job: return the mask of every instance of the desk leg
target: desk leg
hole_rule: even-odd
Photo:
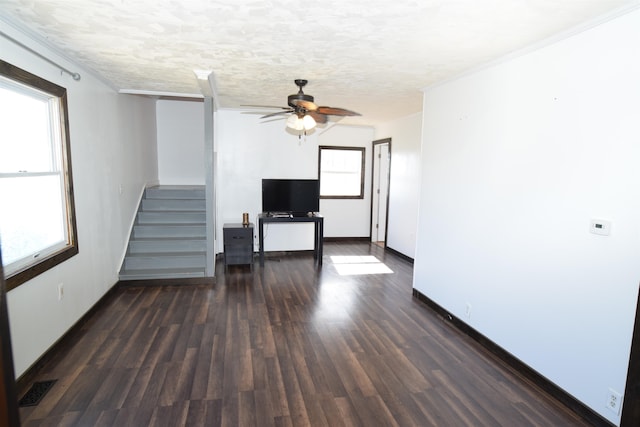
[[[323,219],[319,220],[321,221],[316,221],[316,242],[315,242],[317,262],[320,267],[323,263]]]
[[[314,262],[318,262],[318,258],[319,230],[319,223],[318,221],[314,221],[314,246],[313,250],[314,258]]]
[[[260,218],[258,221],[259,225],[259,258],[260,266],[264,268],[264,239],[263,226],[263,222]]]

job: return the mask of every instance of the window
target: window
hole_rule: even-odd
[[[320,198],[331,198],[362,199],[364,196],[364,171],[365,151],[365,147],[351,147],[319,146],[319,164]]]
[[[0,198],[2,205],[0,212],[0,245],[8,290],[12,289],[78,253],[71,176],[66,89],[58,86],[0,60]]]

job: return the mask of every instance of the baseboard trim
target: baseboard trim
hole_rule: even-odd
[[[463,333],[473,339],[509,368],[530,382],[535,386],[548,395],[571,410],[577,415],[586,421],[597,427],[614,427],[616,426],[608,421],[568,393],[546,378],[498,345],[476,330],[449,312],[437,303],[414,288],[413,291],[413,296],[455,327]]]
[[[386,245],[385,250],[404,260],[408,262],[413,265],[414,263],[414,259],[406,255],[401,253],[394,249]]]
[[[121,280],[117,282],[116,286],[128,287],[143,286],[169,286],[192,285],[213,285],[217,282],[215,277],[201,277],[197,278],[177,278],[155,279],[127,280]]]
[[[323,242],[369,242],[371,238],[367,237],[323,237]]]
[[[16,380],[16,390],[19,399],[28,391],[37,375],[38,371],[47,363],[52,359],[52,355],[56,353],[64,344],[65,338],[75,333],[79,333],[81,329],[91,316],[110,299],[119,285],[116,283],[79,319],[57,340],[18,378]]]

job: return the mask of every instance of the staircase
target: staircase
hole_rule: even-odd
[[[205,278],[206,258],[206,222],[204,186],[160,186],[147,188],[144,193],[131,234],[126,255],[119,275],[120,281],[154,279]]]

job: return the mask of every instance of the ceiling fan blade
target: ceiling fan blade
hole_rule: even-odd
[[[281,116],[278,116],[271,118],[267,120],[262,121],[261,123],[265,123],[277,121],[283,120],[286,117]]]
[[[327,122],[328,121],[328,117],[326,115],[317,113],[316,111],[310,111],[306,114],[310,116],[317,122],[315,123],[323,124]]]
[[[301,100],[297,100],[295,103],[296,107],[301,107],[308,111],[316,111],[319,107],[314,103],[310,101]]]
[[[253,111],[242,111],[241,114],[261,115],[263,115],[267,113],[266,111],[262,110],[263,111],[257,110]]]
[[[249,105],[245,104],[240,106],[245,107],[264,108],[282,109],[284,110],[288,110],[292,107],[271,106],[269,105]]]
[[[272,113],[265,115],[259,118],[263,119],[279,115],[292,113],[295,110],[290,109],[289,110]]]
[[[317,108],[316,112],[322,114],[338,116],[359,116],[362,114],[341,108],[329,107],[325,106],[321,106]]]

